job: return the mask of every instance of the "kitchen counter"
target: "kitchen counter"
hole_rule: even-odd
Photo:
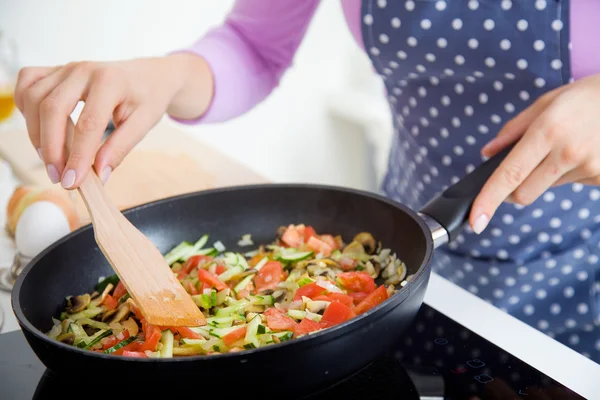
[[[599,399],[600,387],[600,366],[547,336],[523,323],[437,275],[433,273],[425,299],[425,303],[522,360],[543,373],[590,399]],[[4,227],[6,203],[17,181],[7,164],[0,164],[0,226]],[[10,304],[10,294],[0,291],[0,306],[4,314],[4,322],[0,333],[19,329]],[[9,266],[15,251],[14,244],[2,228],[0,235],[0,266]]]

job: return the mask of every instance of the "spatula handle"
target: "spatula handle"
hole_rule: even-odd
[[[102,182],[93,167],[92,167],[87,175],[78,188],[80,194],[91,218],[92,224],[96,225],[106,225],[114,221],[116,216],[120,212],[112,202],[106,191]],[[70,151],[75,129],[75,126],[71,118],[67,118],[66,149]]]

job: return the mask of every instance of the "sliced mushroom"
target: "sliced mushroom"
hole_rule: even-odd
[[[110,320],[110,323],[119,322],[125,319],[129,314],[131,310],[129,304],[127,303],[122,303],[117,309],[116,313],[114,314]]]
[[[275,302],[279,302],[284,300],[286,296],[287,292],[288,291],[282,290],[278,290],[272,293]]]
[[[370,233],[366,232],[361,232],[354,237],[354,241],[360,243],[368,254],[372,254],[376,251],[377,247],[377,243],[374,238]]]
[[[246,270],[237,276],[241,279],[242,279],[250,275],[258,273],[258,270],[257,270],[253,268]]]
[[[96,306],[102,303],[106,297],[111,291],[114,287],[113,283],[108,283],[104,290],[100,296],[92,297],[92,299],[91,304],[95,306]]]
[[[366,251],[361,243],[355,240],[354,240],[343,249],[342,254],[343,254],[355,259],[361,259],[366,255]]]
[[[84,295],[73,296],[68,299],[65,309],[68,313],[73,314],[84,310],[90,303],[92,297],[88,294],[82,294]]]
[[[113,309],[105,312],[101,315],[101,320],[102,322],[106,322],[110,320],[117,312],[117,309]]]
[[[75,338],[75,334],[71,332],[67,332],[67,333],[60,334],[57,338],[58,341],[66,344],[73,345]]]

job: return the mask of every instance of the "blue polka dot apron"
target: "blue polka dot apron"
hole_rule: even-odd
[[[369,57],[385,84],[394,119],[394,133],[388,166],[382,189],[387,196],[416,210],[482,162],[481,148],[496,135],[504,124],[534,102],[541,94],[571,82],[568,0],[394,0],[363,0],[362,5],[362,35]],[[528,207],[505,203],[501,206],[485,231],[478,236],[468,228],[452,242],[435,252],[433,267],[435,272],[588,357],[600,363],[600,322],[599,317],[600,263],[600,189],[573,183],[550,189]]]

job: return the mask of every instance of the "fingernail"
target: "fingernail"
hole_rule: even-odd
[[[106,183],[112,171],[112,168],[109,166],[105,166],[107,167],[104,167],[101,173],[101,175],[100,177],[103,184],[107,184]]]
[[[68,169],[65,173],[62,179],[61,185],[62,183],[63,188],[67,189],[71,187],[75,183],[76,175],[75,171],[72,169]]]
[[[50,164],[48,164],[47,167],[47,173],[52,183],[55,184],[59,182],[60,181],[60,177],[58,171],[54,165]]]
[[[487,226],[489,221],[488,217],[484,214],[480,214],[476,219],[473,227],[473,231],[477,234],[480,234]]]
[[[43,160],[43,158],[41,148],[38,148],[37,151],[38,155],[41,160]]]

